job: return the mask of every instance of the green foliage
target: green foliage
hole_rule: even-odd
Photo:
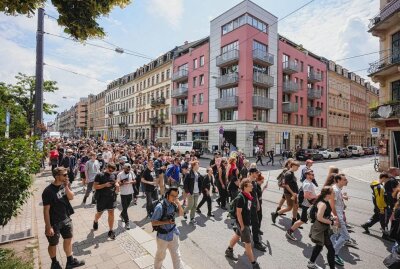
[[[108,15],[114,7],[118,6],[122,8],[131,3],[131,0],[50,0],[59,13],[58,24],[65,27],[65,32],[71,35],[75,39],[83,41],[89,38],[104,37],[105,35],[104,29],[100,27],[96,20],[100,17]],[[4,12],[9,15],[21,14],[30,16],[36,12],[34,11],[46,1],[42,0],[0,0],[0,11]]]
[[[30,188],[33,182],[32,178],[32,174],[36,173],[40,168],[40,161],[44,153],[39,152],[35,147],[34,138],[28,140],[19,138],[17,139],[0,139],[0,192],[0,225],[6,225],[12,216],[16,216],[19,210],[31,194]]]
[[[0,248],[0,268],[3,269],[17,269],[15,268],[22,269],[33,269],[33,262],[29,262],[22,260],[18,257],[15,254],[13,250],[9,249],[4,249]]]

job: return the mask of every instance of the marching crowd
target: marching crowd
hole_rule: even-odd
[[[181,153],[134,143],[106,143],[90,139],[84,140],[61,140],[53,139],[46,142],[50,148],[49,161],[55,181],[43,191],[42,197],[44,210],[45,231],[49,244],[48,251],[52,260],[51,269],[61,268],[56,256],[56,249],[61,235],[64,240],[63,244],[67,259],[66,268],[73,268],[85,265],[84,261],[73,258],[72,251],[73,226],[70,216],[75,212],[69,201],[75,197],[70,184],[79,177],[85,193],[82,203],[86,204],[90,196],[90,203],[96,204],[96,212],[93,218],[93,231],[98,230],[98,222],[104,212],[107,211],[109,231],[108,237],[115,240],[114,221],[114,213],[119,195],[122,209],[120,216],[126,229],[130,229],[129,206],[136,204],[141,191],[145,196],[147,216],[157,234],[157,250],[154,263],[154,269],[161,269],[168,248],[175,269],[183,269],[179,247],[179,230],[174,220],[178,217],[189,218],[192,225],[196,225],[195,214],[201,212],[203,205],[207,202],[207,217],[214,217],[212,210],[212,194],[218,193],[217,203],[220,209],[227,210],[234,232],[225,252],[227,259],[238,260],[233,250],[239,240],[244,243],[246,254],[253,268],[260,268],[252,249],[265,252],[267,247],[260,241],[262,233],[261,222],[263,218],[262,205],[262,194],[269,186],[256,163],[252,163],[239,151],[233,152],[226,158],[216,152],[204,175],[199,172],[199,162],[193,153],[186,153],[182,158]],[[345,265],[340,253],[344,246],[355,247],[356,243],[350,238],[349,231],[354,228],[348,224],[346,216],[346,204],[349,197],[343,188],[349,183],[346,177],[337,167],[330,167],[327,178],[323,186],[318,186],[312,169],[313,161],[307,159],[299,180],[295,177],[301,163],[289,157],[277,179],[282,192],[276,211],[271,213],[271,219],[273,223],[282,215],[291,214],[292,224],[285,234],[288,240],[299,240],[293,235],[295,231],[307,223],[312,223],[309,236],[315,245],[308,263],[308,268],[321,268],[315,263],[324,246],[328,249],[327,260],[330,268]],[[379,222],[381,226],[383,239],[394,241],[393,254],[400,253],[400,199],[399,169],[392,168],[386,173],[380,174],[379,178],[371,183],[374,210],[373,215],[362,227],[368,235],[370,227]],[[387,265],[396,262],[390,255],[385,261]]]

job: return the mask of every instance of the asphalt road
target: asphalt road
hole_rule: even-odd
[[[388,250],[393,243],[382,240],[379,224],[375,225],[371,230],[371,235],[365,235],[360,225],[366,221],[372,213],[371,193],[369,183],[378,175],[373,168],[373,157],[332,160],[323,162],[316,162],[313,167],[318,183],[322,186],[326,178],[329,166],[335,166],[348,176],[349,183],[345,190],[350,197],[346,214],[349,223],[355,226],[354,232],[349,235],[358,243],[358,249],[345,247],[341,251],[341,256],[345,262],[344,268],[385,268],[381,261],[389,254]],[[185,262],[195,269],[237,268],[243,269],[252,267],[244,253],[243,245],[237,245],[234,250],[235,254],[239,255],[239,262],[233,262],[225,258],[224,252],[233,233],[226,212],[216,207],[216,202],[212,202],[215,218],[210,219],[203,215],[196,214],[197,226],[190,224],[181,217],[176,220],[181,233],[180,237],[181,241],[180,249]],[[276,178],[280,171],[277,167],[262,167],[263,173],[269,180],[269,188],[264,192],[262,208],[264,216],[261,229],[264,233],[262,240],[267,247],[267,252],[254,251],[262,268],[306,268],[308,259],[311,255],[313,245],[308,236],[310,224],[304,225],[304,229],[295,232],[298,242],[288,241],[285,236],[285,232],[289,227],[291,222],[290,215],[277,219],[276,225],[272,224],[270,213],[274,211],[282,194],[277,185]],[[130,208],[128,213],[133,221],[151,234],[151,228],[145,217],[144,199],[140,198],[138,205]],[[316,262],[322,267],[328,268],[326,261],[326,252],[325,248]],[[209,160],[201,159],[202,172],[209,163]],[[206,212],[206,204],[201,211]]]

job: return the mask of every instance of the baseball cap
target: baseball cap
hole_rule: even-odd
[[[189,168],[187,164],[185,162],[183,165],[182,163],[181,169],[188,169]]]
[[[131,165],[128,163],[126,163],[122,166],[125,168],[131,168]]]
[[[126,156],[121,156],[120,158],[119,156],[119,161],[122,161],[127,162],[128,160]]]

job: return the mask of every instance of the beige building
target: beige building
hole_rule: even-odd
[[[379,60],[370,64],[369,75],[373,81],[380,84],[379,99],[379,105],[375,107],[371,108],[371,117],[375,120],[376,126],[380,128],[380,132],[381,136],[379,140],[380,160],[380,168],[385,169],[391,166],[395,166],[400,167],[398,159],[400,148],[400,53],[400,0],[380,0],[380,9],[379,13],[376,17],[372,18],[369,27],[369,32],[374,36],[379,37],[380,51],[380,55]]]
[[[86,135],[87,133],[88,119],[88,97],[83,97],[85,98],[81,98],[75,106],[75,126],[74,135],[77,137],[81,137]]]
[[[105,134],[106,130],[105,123],[105,91],[103,91],[98,94],[89,96],[88,107],[88,137],[99,137],[103,138]]]
[[[76,123],[76,116],[75,118],[76,112],[76,106],[74,105],[69,109],[62,112],[58,114],[57,119],[59,123],[58,124],[58,130],[61,134],[62,136],[69,137],[73,137],[74,135]]]

